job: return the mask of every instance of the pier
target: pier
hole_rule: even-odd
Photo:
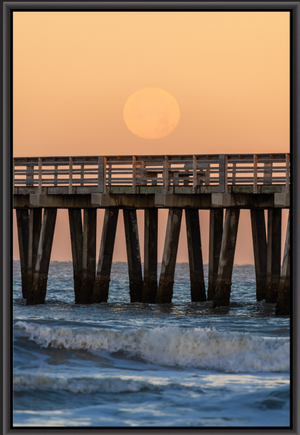
[[[281,219],[282,209],[290,209],[290,154],[256,154],[202,155],[104,156],[13,158],[14,207],[16,211],[22,280],[22,293],[28,305],[44,303],[46,295],[48,273],[57,209],[68,209],[73,263],[75,303],[86,304],[106,302],[108,298],[111,268],[119,209],[123,210],[129,277],[130,302],[159,303],[172,303],[174,276],[182,215],[185,213],[190,274],[191,302],[212,300],[214,307],[229,305],[232,273],[240,210],[249,208],[251,215],[252,237],[255,267],[257,300],[276,303],[276,314],[290,314],[290,224],[287,228],[283,262],[281,266]],[[210,210],[208,289],[204,282],[199,216],[199,210]],[[169,209],[160,277],[157,276],[157,253],[158,209]],[[142,271],[136,210],[144,209],[144,277]],[[100,248],[97,262],[96,243],[96,216],[98,208],[105,209]],[[268,216],[267,223],[265,219],[265,209]]]

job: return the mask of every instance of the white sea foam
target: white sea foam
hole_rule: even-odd
[[[214,329],[205,328],[185,329],[174,326],[166,327],[157,327],[152,329],[138,328],[125,332],[101,329],[73,329],[65,327],[52,328],[48,326],[19,321],[15,324],[30,334],[30,339],[42,346],[77,350],[104,351],[111,353],[122,351],[131,357],[137,357],[151,363],[171,366],[188,367],[229,372],[289,372],[290,348],[288,338],[280,339],[270,339],[247,333],[227,332],[220,332]]]
[[[76,394],[110,393],[120,393],[135,392],[157,388],[157,387],[149,382],[127,378],[117,377],[105,377],[101,378],[89,377],[72,377],[74,378],[51,376],[45,374],[15,373],[13,379],[13,385],[14,391],[19,392],[38,389],[40,390],[65,391]]]

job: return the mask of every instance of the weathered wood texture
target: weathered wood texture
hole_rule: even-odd
[[[28,209],[16,209],[17,226],[19,246],[20,264],[21,270],[22,290],[22,294],[23,298],[26,298],[28,293],[28,257],[29,235],[29,218]]]
[[[289,154],[248,154],[240,155],[234,154],[226,155],[215,155],[121,156],[44,157],[28,158],[14,158],[14,187],[23,186],[27,189],[35,189],[35,193],[42,194],[48,186],[59,188],[65,186],[69,194],[73,194],[77,188],[85,188],[93,192],[106,193],[114,186],[127,185],[133,194],[139,193],[137,188],[141,186],[161,186],[164,193],[170,193],[175,186],[192,186],[192,193],[197,194],[200,186],[218,186],[219,193],[227,193],[229,186],[236,185],[251,184],[252,192],[258,193],[258,186],[267,185],[281,185],[285,192],[289,193],[289,173],[290,167]]]
[[[145,209],[144,213],[144,270],[143,293],[142,298],[143,302],[148,303],[155,303],[157,292],[157,248],[158,226],[158,209],[153,208],[151,209]]]
[[[284,254],[279,287],[278,294],[277,302],[275,312],[276,315],[290,315],[291,310],[290,289],[290,230],[290,214],[287,225],[285,245]]]
[[[28,258],[28,289],[32,286],[35,267],[37,259],[37,255],[39,243],[41,227],[42,223],[42,209],[30,209],[29,218],[29,235]]]
[[[96,267],[96,217],[97,209],[84,209],[84,217],[83,240],[83,259],[82,274],[81,297],[81,303],[86,304],[92,303],[93,292],[95,279]]]
[[[159,285],[156,299],[156,303],[171,303],[173,294],[174,277],[178,245],[181,222],[182,214],[182,209],[175,208],[169,210],[165,240],[164,247]]]
[[[213,299],[213,306],[216,307],[229,305],[230,300],[231,284],[232,273],[234,258],[237,235],[240,210],[238,209],[227,209],[226,212],[222,240],[218,270],[218,275],[216,283],[216,290]]]
[[[109,208],[105,210],[105,212],[100,247],[98,264],[96,277],[94,285],[93,294],[93,303],[107,302],[108,298],[110,278],[113,254],[116,232],[118,216],[119,209],[115,209]]]
[[[209,242],[209,261],[208,284],[208,300],[212,300],[215,294],[215,287],[218,274],[218,270],[220,254],[222,240],[223,228],[223,217],[224,211],[223,207],[218,209],[211,209],[210,212]]]
[[[266,230],[264,210],[250,210],[251,216],[252,235],[253,243],[254,261],[255,265],[256,281],[256,297],[258,301],[265,299],[266,293],[266,288],[267,258],[267,249]]]
[[[142,302],[142,289],[143,285],[142,274],[141,261],[139,240],[137,218],[136,214],[136,210],[132,209],[124,209],[123,213],[125,232],[126,245],[128,262],[129,280],[130,294],[130,298],[131,302]]]
[[[68,209],[69,219],[70,232],[71,244],[73,267],[74,288],[75,298],[75,303],[79,304],[83,303],[83,298],[81,292],[82,281],[83,261],[83,237],[82,220],[81,209],[72,209]]]
[[[48,272],[49,268],[52,245],[57,212],[57,209],[49,208],[44,210],[38,248],[37,257],[33,279],[33,283],[27,294],[27,305],[40,304],[44,303],[46,294],[47,286]]]
[[[280,279],[281,251],[281,215],[282,217],[281,209],[269,209],[268,212],[268,228],[267,251],[267,273],[266,302],[271,303],[276,303],[278,296],[278,291]]]
[[[200,229],[199,214],[198,210],[194,209],[185,209],[186,227],[187,234],[188,254],[189,258],[190,280],[191,302],[202,302],[206,300],[203,266],[202,252],[201,241]]]

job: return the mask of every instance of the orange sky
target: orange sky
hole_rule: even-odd
[[[289,12],[14,12],[13,23],[13,156],[95,155],[116,154],[172,154],[289,152]],[[177,100],[180,110],[180,120],[173,132],[160,139],[144,139],[134,135],[126,126],[123,117],[124,104],[134,92],[147,87],[161,88],[169,93]],[[51,259],[71,259],[66,213],[62,211],[59,216]],[[245,250],[245,243],[238,242],[235,263],[253,263],[252,246]],[[120,227],[114,260],[125,259],[125,241]],[[241,221],[241,232],[245,235],[249,224],[248,213],[244,212]],[[178,261],[188,261],[185,245],[179,250]],[[203,239],[208,232],[208,221],[203,213]],[[18,257],[16,236],[14,238],[14,258]],[[160,218],[161,226],[165,225],[165,219]],[[163,236],[159,243],[163,246]]]

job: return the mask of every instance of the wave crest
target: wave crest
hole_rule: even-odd
[[[145,361],[155,364],[231,372],[289,372],[290,348],[288,339],[277,339],[265,338],[248,333],[226,332],[220,332],[214,329],[183,329],[175,326],[165,327],[157,327],[152,329],[140,328],[124,332],[102,329],[97,330],[91,329],[78,330],[65,327],[51,327],[18,321],[16,325],[30,334],[30,339],[42,346],[76,350],[103,351],[111,353],[122,351],[130,357],[141,358]]]

